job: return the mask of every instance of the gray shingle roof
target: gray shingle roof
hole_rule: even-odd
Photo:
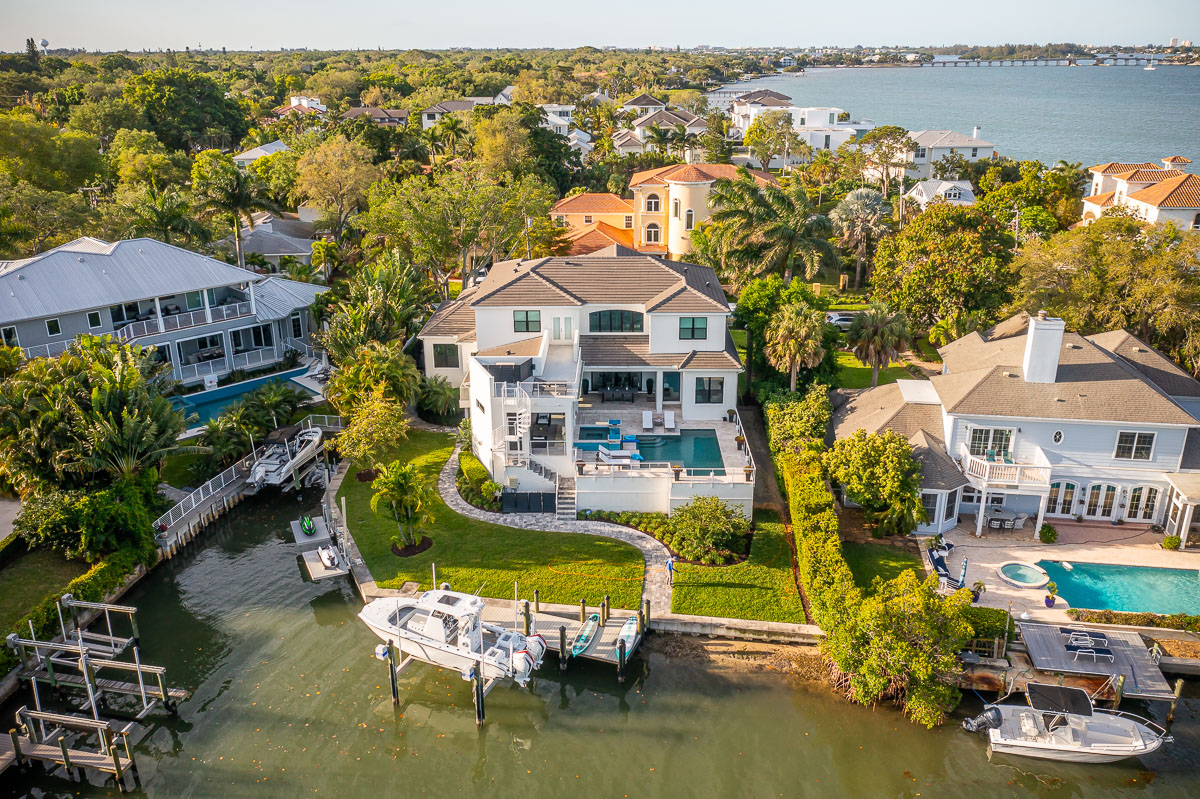
[[[1124,359],[1146,378],[1167,394],[1174,397],[1200,397],[1200,382],[1187,373],[1167,357],[1135,336],[1123,330],[1117,330],[1086,337],[1092,342]]]
[[[209,257],[151,239],[131,239],[110,244],[94,238],[82,238],[25,260],[0,262],[0,320],[5,323],[54,316],[143,299],[225,286],[237,286],[258,279],[254,273]]]
[[[914,458],[921,467],[921,487],[925,489],[950,491],[970,484],[958,467],[957,463],[946,453],[944,443],[924,430],[920,430],[909,438],[909,443],[912,448]]]
[[[467,341],[475,339],[475,314],[469,303],[476,291],[475,287],[462,291],[458,298],[443,301],[435,311],[419,333],[419,337],[446,336],[453,337],[460,341]]]
[[[952,130],[923,130],[910,132],[909,136],[917,145],[928,148],[937,147],[977,147],[981,148],[994,147],[993,143],[981,139],[956,132]]]
[[[941,408],[937,405],[905,402],[899,384],[893,383],[859,391],[852,395],[835,412],[831,421],[831,429],[834,439],[847,438],[859,429],[869,432],[892,430],[907,438],[923,430],[940,439],[942,426]]]
[[[665,106],[666,103],[655,98],[647,93],[643,93],[623,104],[623,107],[638,107],[661,106]]]
[[[307,256],[311,254],[313,241],[309,240],[303,240],[261,229],[256,228],[242,235],[242,250],[247,253],[255,253],[267,256],[278,256],[289,255],[297,257]],[[231,236],[228,240],[232,242]]]

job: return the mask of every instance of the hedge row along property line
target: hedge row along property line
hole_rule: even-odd
[[[1071,608],[1066,612],[1073,620],[1089,623],[1152,627],[1200,632],[1200,615],[1191,615],[1179,613],[1167,615],[1142,612],[1123,612],[1108,610],[1078,609]]]
[[[56,604],[62,593],[71,593],[76,599],[92,602],[102,602],[124,584],[126,580],[143,562],[138,553],[128,548],[116,552],[94,565],[89,571],[70,582],[64,591],[48,595],[8,630],[4,631],[4,635],[15,632],[23,638],[29,635],[31,621],[36,636],[40,639],[52,638],[60,632],[59,621]],[[5,646],[0,654],[0,675],[6,674],[19,665],[19,657],[10,649]]]

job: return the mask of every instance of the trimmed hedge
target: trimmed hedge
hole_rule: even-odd
[[[1009,640],[1013,639],[1015,632],[1015,623],[1009,613],[1003,609],[974,606],[966,608],[966,615],[974,630],[975,637],[980,639],[1005,637],[1006,633],[1005,627],[1008,627],[1007,633]]]
[[[87,572],[69,583],[64,591],[48,595],[3,634],[14,632],[23,637],[29,635],[30,621],[38,638],[51,639],[60,632],[56,603],[63,593],[69,593],[79,600],[93,602],[101,602],[124,583],[128,577],[144,560],[133,549],[123,549],[112,554],[96,564]],[[19,664],[18,655],[11,649],[5,648],[0,654],[0,675],[6,674]]]
[[[472,488],[478,491],[483,483],[491,479],[489,474],[479,459],[469,452],[461,452],[459,458],[460,473],[465,477]]]
[[[456,477],[456,486],[461,496],[469,503],[479,508],[490,511],[500,511],[500,503],[495,496],[495,492],[501,487],[492,481],[484,465],[472,453],[460,452],[459,472]]]
[[[680,552],[682,542],[671,518],[668,514],[653,512],[581,510],[576,513],[579,520],[598,520],[623,525],[648,534],[666,546],[672,554],[687,560]],[[745,559],[746,553],[727,550],[709,550],[702,560],[694,561],[705,565],[714,566],[728,565]],[[745,537],[738,540],[744,548]]]
[[[1071,609],[1066,612],[1073,620],[1090,623],[1151,627],[1200,632],[1200,615],[1176,614],[1164,615],[1142,612],[1122,612],[1109,610]]]

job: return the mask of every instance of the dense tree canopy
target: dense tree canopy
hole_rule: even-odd
[[[241,140],[249,126],[244,113],[233,100],[227,98],[222,87],[209,76],[182,68],[159,68],[131,76],[124,86],[123,97],[141,116],[164,144],[176,149],[198,149],[214,146],[229,146]]]

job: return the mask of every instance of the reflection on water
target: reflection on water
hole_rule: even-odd
[[[416,664],[401,676],[401,707],[392,707],[385,666],[371,656],[376,640],[354,617],[361,604],[346,582],[307,583],[300,575],[285,523],[317,500],[309,493],[300,504],[293,497],[253,499],[204,535],[203,546],[161,567],[125,598],[139,608],[145,660],[166,666],[169,681],[195,692],[176,718],[158,718],[135,737],[144,793],[150,797],[339,796],[590,797],[594,796],[733,797],[799,796],[864,797],[1122,796],[1134,791],[1149,797],[1187,796],[1199,789],[1200,693],[1191,685],[1174,730],[1177,742],[1139,765],[1075,766],[1012,760],[987,762],[983,740],[963,733],[955,723],[930,732],[915,728],[891,710],[848,706],[817,686],[790,686],[777,676],[725,673],[655,654],[633,659],[626,684],[617,685],[613,668],[575,664],[563,674],[552,657],[529,687],[499,686],[487,698],[488,724],[475,728],[470,688],[456,673]],[[111,785],[72,783],[35,769],[23,775],[10,771],[0,783],[2,795],[56,797],[116,795]],[[975,699],[959,715],[978,711]]]

